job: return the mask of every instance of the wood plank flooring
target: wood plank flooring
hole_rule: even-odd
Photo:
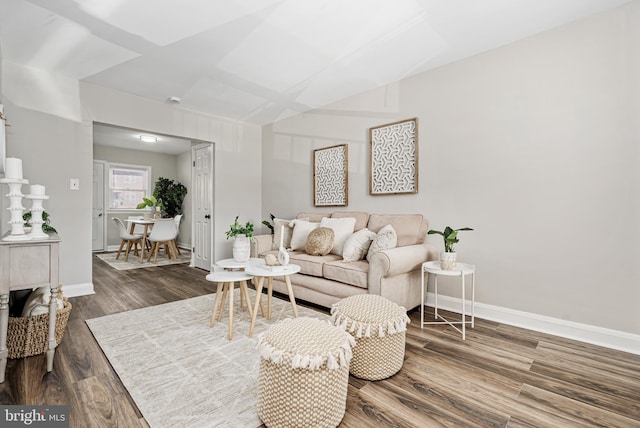
[[[416,309],[409,314],[412,320],[408,332],[404,367],[398,374],[386,380],[371,382],[351,377],[342,427],[561,427],[585,426],[640,427],[640,356],[612,350],[485,320],[476,320],[476,328],[467,330],[467,340],[463,342],[456,331],[446,326],[419,327],[420,312]],[[147,427],[146,422],[95,341],[84,320],[92,318],[212,293],[212,284],[204,279],[206,272],[183,265],[175,265],[118,272],[93,256],[95,295],[72,298],[73,307],[65,336],[56,353],[53,373],[46,374],[46,359],[44,355],[9,361],[5,383],[0,385],[0,404],[65,404],[70,406],[71,427]]]

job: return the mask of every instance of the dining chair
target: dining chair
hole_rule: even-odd
[[[133,233],[136,234],[144,234],[145,229],[144,225],[138,224],[134,224],[133,227]],[[143,216],[139,215],[137,216],[128,216],[128,217],[127,221],[134,220],[143,220],[144,218]],[[146,249],[149,250],[150,248],[150,243],[146,240],[145,239]],[[151,231],[147,230],[146,234],[148,238],[148,236],[150,232]],[[131,230],[130,222],[129,224],[129,230]]]
[[[142,242],[143,234],[131,234],[126,227],[121,219],[115,216],[113,219],[117,225],[119,230],[119,235],[122,241],[119,247],[118,253],[116,256],[116,260],[118,260],[121,254],[123,248],[126,243],[125,257],[125,261],[129,261],[128,260],[129,253],[133,244],[134,248],[134,255],[138,256],[138,245],[139,243],[142,250]]]
[[[168,219],[156,219],[153,227],[149,235],[148,240],[151,244],[151,249],[148,256],[148,261],[150,261],[153,254],[155,264],[157,261],[157,255],[162,245],[165,245],[168,250],[167,257],[173,256],[173,260],[177,260],[177,252],[175,242],[178,231],[173,217]]]
[[[181,220],[183,216],[182,214],[179,214],[174,217],[175,224],[179,234],[179,229]],[[181,252],[177,244],[177,237],[176,235],[176,240],[174,240],[175,246],[176,251],[177,249],[177,254],[181,256]]]

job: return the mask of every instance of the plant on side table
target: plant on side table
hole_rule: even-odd
[[[233,249],[233,259],[238,262],[247,262],[250,257],[250,240],[253,241],[254,225],[250,222],[248,220],[244,226],[240,223],[238,221],[239,216],[236,216],[233,224],[231,224],[230,228],[226,233],[227,239],[234,238]]]
[[[47,211],[42,211],[42,222],[43,220],[42,228],[43,232],[48,233],[57,233],[57,231],[54,227],[50,225],[50,217]],[[31,211],[27,211],[23,213],[24,227],[29,229],[30,232],[31,225],[30,220],[31,222],[32,215]]]
[[[440,267],[444,270],[454,270],[456,263],[456,255],[454,245],[459,242],[458,235],[458,231],[473,231],[472,228],[467,227],[456,229],[447,226],[443,231],[433,230],[429,230],[427,234],[437,234],[442,236],[444,240],[444,251],[440,253]]]

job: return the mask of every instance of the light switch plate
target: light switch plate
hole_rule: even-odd
[[[79,179],[71,178],[70,181],[70,190],[79,190]]]

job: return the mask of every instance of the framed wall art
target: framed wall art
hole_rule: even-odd
[[[314,150],[313,160],[314,168],[314,205],[318,207],[321,206],[348,206],[348,148],[346,144]]]
[[[410,119],[370,128],[370,195],[378,195],[412,193],[418,193],[418,118]]]

